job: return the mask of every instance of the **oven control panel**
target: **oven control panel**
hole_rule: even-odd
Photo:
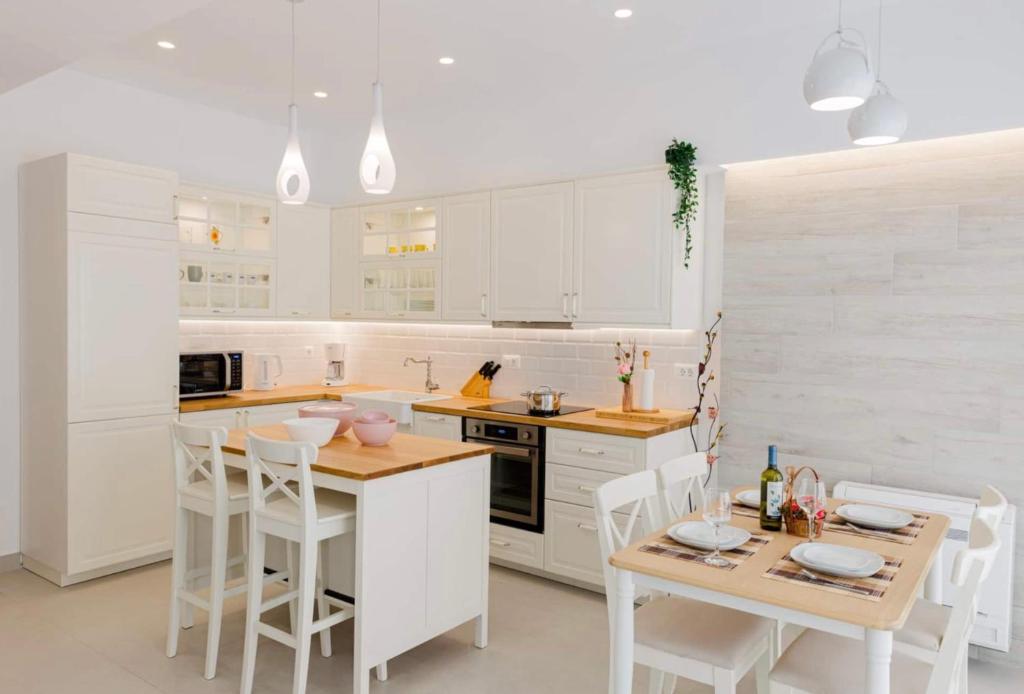
[[[540,446],[542,428],[534,425],[513,423],[500,421],[465,418],[465,436],[469,438],[503,442],[516,442],[527,445]]]

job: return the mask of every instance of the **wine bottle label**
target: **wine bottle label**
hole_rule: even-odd
[[[781,513],[782,497],[784,484],[780,481],[775,482],[766,482],[766,515],[771,518],[781,518]]]

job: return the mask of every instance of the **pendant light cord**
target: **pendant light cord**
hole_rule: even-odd
[[[881,82],[882,52],[882,31],[883,23],[882,18],[883,12],[884,0],[879,0],[878,17],[877,49],[876,60],[876,81]]]
[[[838,32],[842,35],[843,26],[842,22],[843,16],[843,0],[838,0],[838,15],[837,22]]]
[[[377,55],[376,70],[376,82],[380,83],[381,43],[380,39],[381,29],[381,0],[378,0],[377,5],[377,34],[376,39],[377,43],[376,50]]]
[[[295,0],[290,0],[291,4],[291,103],[295,104],[295,19]]]

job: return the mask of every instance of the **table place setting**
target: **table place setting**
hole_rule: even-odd
[[[897,509],[861,504],[844,504],[833,511],[825,520],[825,530],[840,533],[871,538],[908,545],[912,544],[930,518],[929,514],[907,512]]]
[[[885,556],[865,550],[825,543],[808,542],[795,547],[762,575],[766,578],[819,587],[825,590],[880,602],[903,562],[898,558]]]

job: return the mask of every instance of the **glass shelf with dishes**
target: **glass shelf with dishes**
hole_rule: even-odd
[[[179,191],[177,203],[177,219],[179,230],[179,241],[183,250],[206,251],[252,255],[272,255],[275,250],[275,204],[273,200],[258,198],[191,186],[183,186]]]
[[[426,258],[437,256],[439,231],[438,206],[435,200],[361,208],[361,238],[360,251],[364,260],[392,260]]]
[[[179,306],[181,315],[228,315],[251,316],[271,315],[273,311],[273,292],[275,279],[275,267],[274,262],[259,258],[230,258],[214,253],[182,255],[179,264]]]
[[[402,319],[430,319],[439,317],[438,284],[439,268],[437,264],[420,262],[397,266],[383,263],[364,265],[361,270],[361,310],[364,317],[382,317]]]

